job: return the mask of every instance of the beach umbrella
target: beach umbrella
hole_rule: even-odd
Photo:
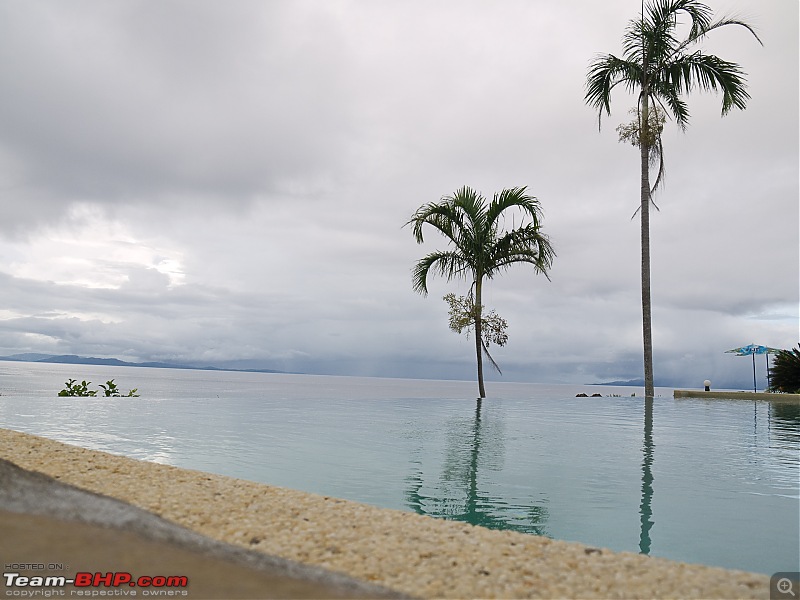
[[[755,357],[756,354],[761,354],[765,355],[766,360],[768,387],[769,385],[769,363],[768,354],[776,354],[781,350],[761,345],[749,344],[749,345],[729,350],[725,353],[734,353],[738,356],[752,356],[753,368],[754,392],[757,392],[756,376]]]

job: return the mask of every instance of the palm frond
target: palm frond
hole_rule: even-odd
[[[499,218],[509,209],[517,208],[522,211],[523,215],[529,217],[535,225],[538,225],[541,219],[541,205],[537,198],[526,193],[527,187],[508,188],[495,195],[486,212],[486,217],[487,225],[495,227]]]
[[[713,55],[708,55],[697,52],[676,62],[683,76],[683,87],[688,93],[696,87],[703,91],[715,91],[719,88],[722,92],[722,115],[727,114],[733,107],[744,109],[750,97],[746,90],[747,86],[743,71],[739,65],[722,59]],[[678,87],[679,94],[682,87]]]
[[[734,17],[723,17],[716,21],[708,24],[705,28],[693,30],[689,35],[684,42],[679,45],[676,49],[677,52],[682,52],[686,47],[699,42],[712,31],[725,26],[740,26],[744,28],[763,46],[764,44],[754,28],[746,22]]]
[[[651,187],[649,194],[649,200],[651,205],[658,211],[660,211],[660,207],[656,204],[652,197],[654,192]],[[641,209],[641,203],[631,216],[631,221],[640,213]]]
[[[417,210],[409,221],[403,226],[412,225],[412,232],[418,244],[424,242],[423,227],[426,223],[438,231],[449,240],[454,240],[457,235],[457,229],[462,226],[461,220],[461,216],[451,205],[441,202],[432,202],[422,206]]]
[[[691,26],[690,35],[696,35],[697,32],[706,29],[711,23],[713,12],[708,6],[697,0],[656,0],[647,5],[648,20],[652,23],[663,23],[674,29],[677,24],[677,18],[679,13],[684,13],[691,19]]]
[[[652,164],[657,158],[658,162],[658,170],[655,182],[653,184],[650,191],[650,200],[656,210],[660,210],[659,208],[652,199],[652,196],[659,187],[663,185],[665,170],[665,166],[662,139],[660,135],[656,140],[654,148],[651,151],[650,158]]]
[[[544,275],[549,279],[549,270],[553,263],[556,254],[548,236],[542,233],[539,227],[531,224],[508,232],[498,239],[491,251],[492,270],[486,273],[487,278],[493,278],[496,273],[506,270],[515,263],[526,263],[531,264],[536,272]]]
[[[443,200],[447,202],[453,207],[458,210],[466,217],[466,221],[470,222],[478,225],[485,215],[485,201],[482,195],[468,186],[464,186],[455,192],[452,196],[444,197]]]
[[[622,39],[623,53],[627,60],[634,62],[639,65],[644,65],[644,41],[649,24],[641,19],[630,20],[626,28]]]
[[[438,274],[449,280],[458,277],[468,278],[472,270],[470,263],[460,253],[453,251],[435,251],[420,259],[412,269],[412,289],[426,297],[428,293],[427,282],[429,274]]]
[[[499,366],[490,354],[487,346],[483,340],[481,340],[481,347],[485,356],[487,357],[492,365],[497,371],[498,373],[502,375],[502,372]]]
[[[642,70],[641,65],[631,60],[620,59],[612,54],[598,56],[590,65],[587,77],[586,91],[584,99],[586,103],[598,110],[598,128],[604,110],[610,116],[610,102],[612,90],[618,85],[622,85],[632,92],[642,80]]]
[[[684,131],[687,127],[690,115],[687,104],[681,97],[679,92],[674,87],[667,85],[662,81],[654,81],[651,86],[650,100],[663,107],[666,103],[667,111],[674,119],[677,125]]]

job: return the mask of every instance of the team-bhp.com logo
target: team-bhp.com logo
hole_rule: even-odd
[[[29,598],[59,596],[137,596],[137,591],[143,596],[187,596],[188,592],[184,588],[188,587],[188,576],[140,576],[135,578],[129,572],[79,572],[70,578],[63,576],[29,576],[7,571],[3,576],[6,588],[5,596]],[[63,590],[67,585],[72,585],[75,589]],[[103,588],[114,588],[113,590]]]

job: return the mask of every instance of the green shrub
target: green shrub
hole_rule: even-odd
[[[770,377],[771,391],[789,393],[800,393],[800,343],[797,348],[790,350],[781,350],[775,357],[770,373]]]
[[[74,379],[69,379],[65,385],[66,387],[58,393],[58,396],[71,397],[83,397],[96,396],[96,391],[88,389],[88,385],[92,382],[83,381],[78,385]]]
[[[70,379],[65,384],[66,387],[57,394],[61,397],[93,397],[97,395],[97,390],[89,390],[88,387],[91,383],[84,380],[78,385],[74,379]],[[103,389],[105,397],[123,397],[113,379],[112,380],[107,381],[105,385],[101,384],[98,386]],[[132,388],[124,397],[138,397],[137,388]]]

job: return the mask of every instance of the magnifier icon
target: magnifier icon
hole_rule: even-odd
[[[783,594],[789,594],[793,597],[796,597],[796,595],[793,591],[793,585],[791,580],[787,578],[782,578],[778,580],[776,587],[778,591]]]

